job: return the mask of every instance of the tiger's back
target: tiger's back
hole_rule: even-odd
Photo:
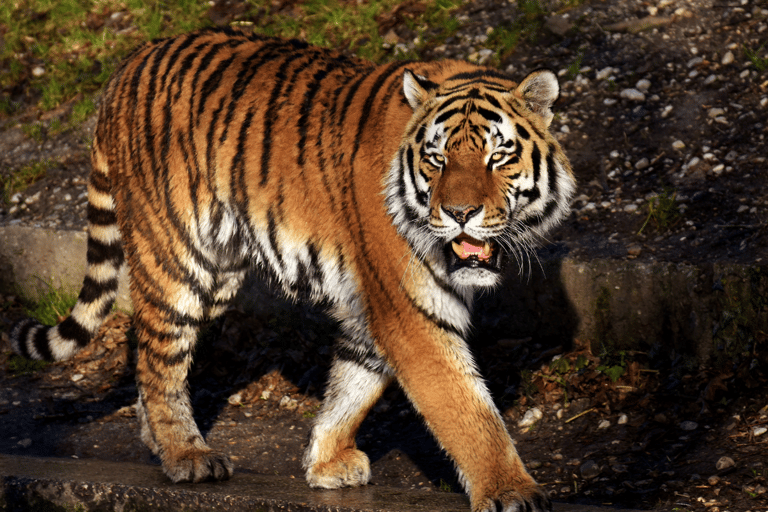
[[[342,327],[323,407],[316,421],[304,459],[309,485],[329,488],[365,484],[370,477],[369,461],[353,441],[357,428],[390,381],[397,380],[455,462],[476,511],[527,504],[537,511],[548,507],[545,495],[525,471],[465,344],[473,289],[496,285],[506,252],[523,252],[565,215],[574,184],[569,163],[547,129],[558,86],[551,73],[535,72],[519,85],[496,71],[457,61],[435,63],[397,62],[380,66],[297,41],[263,37],[232,30],[206,30],[148,44],[135,50],[106,85],[94,140],[89,195],[88,273],[77,305],[66,322],[50,329],[25,321],[11,335],[17,351],[36,358],[65,359],[89,342],[114,301],[117,271],[126,257],[140,348],[137,366],[142,440],[161,458],[165,472],[175,481],[229,478],[233,470],[227,456],[207,447],[193,419],[185,382],[199,325],[223,312],[251,267],[265,268],[289,296],[325,301]]]

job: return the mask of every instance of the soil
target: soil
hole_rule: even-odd
[[[768,38],[768,1],[665,0],[648,2],[588,0],[562,13],[551,12],[535,39],[526,38],[512,54],[500,56],[500,66],[519,78],[541,66],[557,71],[563,89],[552,128],[571,159],[579,184],[572,215],[550,236],[559,253],[583,259],[612,258],[700,263],[716,261],[764,265],[768,252],[766,113],[768,106],[768,73],[747,59],[745,47],[766,58],[763,46]],[[768,372],[768,354],[741,354],[715,368],[694,368],[685,360],[652,353],[594,354],[576,341],[553,346],[550,340],[517,340],[513,331],[502,337],[479,330],[472,338],[476,355],[525,463],[556,500],[652,509],[768,511]],[[320,400],[331,351],[334,327],[315,309],[285,304],[255,317],[232,309],[203,336],[190,383],[197,418],[210,444],[231,454],[239,470],[302,477],[299,459]],[[107,322],[95,343],[71,361],[25,373],[6,351],[0,358],[0,448],[3,453],[157,462],[138,439],[135,412],[134,360],[129,318],[117,313]],[[82,229],[85,182],[89,168],[86,147],[94,120],[75,130],[33,141],[18,126],[42,117],[31,108],[4,122],[0,138],[0,173],[46,158],[55,162],[44,177],[7,205],[0,204],[0,223]],[[397,387],[391,388],[364,423],[357,440],[372,460],[373,484],[412,487],[428,492],[461,491],[451,466]],[[482,50],[490,29],[522,19],[515,4],[499,0],[477,0],[455,15],[463,23],[459,32],[423,51],[426,57],[488,58]],[[387,20],[387,40],[407,46],[418,35],[399,17]],[[0,310],[0,331],[24,314],[16,300],[9,296]],[[542,414],[531,426],[519,427],[527,412],[536,409]],[[42,121],[68,115],[66,104]]]

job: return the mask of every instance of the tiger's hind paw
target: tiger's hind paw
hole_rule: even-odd
[[[539,485],[533,484],[523,489],[506,491],[501,493],[497,498],[488,498],[478,506],[473,507],[473,512],[552,512],[552,506],[546,492]]]
[[[185,482],[200,482],[208,480],[227,480],[233,475],[234,467],[228,456],[211,450],[194,449],[185,452],[174,458],[164,458],[162,466],[165,473],[174,483]]]
[[[336,489],[342,487],[353,487],[367,484],[371,476],[369,459],[365,453],[356,449],[346,449],[337,454],[335,458],[327,462],[314,464],[307,469],[306,478],[309,485],[314,488]]]

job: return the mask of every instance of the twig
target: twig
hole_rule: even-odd
[[[565,421],[566,424],[574,420],[591,412],[593,412],[597,410],[597,409],[593,407],[578,414]]]

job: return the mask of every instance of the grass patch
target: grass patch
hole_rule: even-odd
[[[539,0],[517,0],[517,6],[520,14],[516,21],[510,25],[500,25],[494,28],[488,39],[488,46],[496,52],[498,61],[502,60],[510,55],[521,41],[528,40],[532,42],[538,38],[544,24],[545,17],[549,12]]]
[[[68,314],[77,301],[77,295],[60,288],[55,288],[48,282],[48,291],[37,301],[30,306],[25,308],[25,313],[30,317],[34,318],[43,324],[51,326],[55,325],[64,319]]]
[[[753,50],[745,45],[743,46],[743,50],[744,54],[750,62],[754,65],[758,72],[762,72],[768,68],[768,57],[764,58],[760,57],[760,53],[764,50],[766,44],[762,44],[757,50]]]
[[[641,234],[649,222],[653,222],[658,231],[665,231],[674,225],[679,219],[679,212],[676,206],[676,198],[677,192],[672,189],[665,187],[662,193],[651,198],[648,203],[648,214],[645,221],[637,234]]]
[[[7,369],[13,376],[17,376],[36,373],[44,369],[51,364],[50,362],[37,360],[27,359],[17,354],[11,354],[7,363]]]
[[[46,159],[32,163],[10,172],[8,176],[0,176],[0,187],[3,193],[3,198],[7,204],[15,193],[23,191],[28,187],[45,176],[46,172],[56,164],[55,160]]]

